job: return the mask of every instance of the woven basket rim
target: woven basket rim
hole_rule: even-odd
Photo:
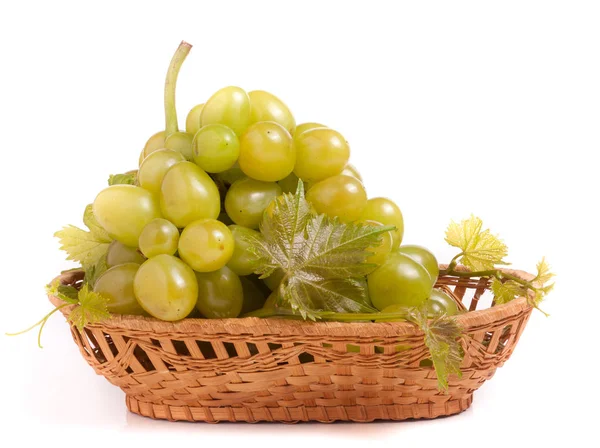
[[[151,317],[113,314],[110,318],[88,327],[110,330],[136,331],[159,335],[182,336],[199,333],[209,335],[227,334],[236,335],[306,335],[376,337],[412,336],[421,333],[416,326],[407,322],[316,322],[278,318],[261,318],[255,317],[220,319],[188,318],[175,322],[162,321]],[[520,297],[506,304],[497,305],[486,309],[471,311],[455,316],[457,323],[464,329],[485,326],[530,310],[531,306],[525,297]],[[59,280],[65,283],[71,283],[82,277],[82,271],[72,270],[57,276],[53,281]],[[532,274],[519,270],[503,269],[502,271],[527,280],[534,278]],[[65,303],[56,297],[48,295],[49,299],[53,305],[58,306]],[[62,313],[67,316],[76,305],[61,308]],[[460,270],[467,270],[462,266]],[[442,269],[446,266],[440,265]]]

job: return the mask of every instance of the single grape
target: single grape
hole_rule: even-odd
[[[113,185],[101,191],[93,202],[93,212],[99,223],[113,238],[130,247],[137,247],[139,236],[145,225],[153,219],[160,217],[160,209],[157,202],[152,194],[141,187],[130,185]]]
[[[373,304],[377,309],[382,310],[389,305],[396,304],[407,306],[420,306],[429,296],[432,289],[430,275],[424,267],[410,258],[397,252],[392,252],[388,257],[385,263],[373,272],[369,274],[367,278],[370,297]]]
[[[195,272],[198,284],[198,298],[196,307],[205,318],[234,318],[240,315],[243,304],[243,288],[240,279],[235,273],[225,266],[215,271],[203,273]]]
[[[269,309],[275,308],[279,301],[279,297],[278,292],[274,290],[268,297],[265,302],[262,308]]]
[[[428,314],[431,316],[436,316],[440,315],[445,314],[449,316],[458,314],[459,310],[458,306],[455,300],[443,291],[437,289],[433,289],[429,298],[426,302]]]
[[[226,225],[221,222],[214,219],[202,219],[193,222],[186,226],[181,235],[179,241],[179,256],[190,266],[196,271],[201,272],[209,272],[217,270],[225,266],[232,256],[234,248],[234,241],[232,233]]]
[[[363,182],[362,176],[360,174],[356,168],[351,164],[347,164],[343,170],[342,170],[341,174],[351,176],[362,182]]]
[[[386,198],[377,197],[368,200],[365,208],[361,216],[361,220],[370,220],[382,223],[384,225],[392,225],[396,227],[396,230],[392,232],[393,238],[393,249],[398,248],[402,241],[404,232],[404,224],[402,212],[398,206],[392,201]]]
[[[265,285],[272,291],[273,291],[277,290],[280,284],[284,277],[284,273],[282,269],[277,269],[268,277],[262,280]]]
[[[227,185],[232,185],[236,181],[245,178],[246,176],[238,165],[237,161],[231,168],[223,172],[218,173],[217,177]]]
[[[179,232],[176,226],[169,221],[163,218],[158,218],[149,222],[143,229],[139,239],[139,246],[142,253],[148,258],[162,254],[173,255],[177,252],[179,237]]]
[[[241,313],[242,315],[255,310],[262,308],[266,300],[266,296],[258,285],[249,277],[240,277],[241,282],[243,291],[243,303]]]
[[[326,128],[316,128],[305,131],[294,139],[296,150],[296,164],[293,172],[302,180],[317,181],[340,174],[348,162],[350,155],[350,148],[342,135],[336,131]]]
[[[226,87],[216,92],[205,104],[201,113],[201,125],[204,126],[211,124],[222,124],[230,128],[239,136],[247,129],[250,123],[250,110],[251,112],[250,100],[247,93],[242,89],[238,87]]]
[[[159,194],[163,178],[170,167],[179,162],[185,161],[184,157],[180,152],[168,149],[162,149],[154,152],[144,159],[138,172],[138,182],[141,187],[155,194]]]
[[[145,153],[143,149],[142,150],[140,153],[140,155],[138,161],[138,166],[141,166],[145,158]]]
[[[332,217],[337,217],[344,222],[350,222],[359,218],[363,212],[367,203],[367,195],[362,183],[353,177],[342,175],[337,175],[323,180],[312,185],[306,194],[306,198],[314,207],[318,214],[324,213]]]
[[[375,264],[379,266],[384,263],[390,253],[392,249],[392,236],[390,232],[386,232],[381,235],[382,241],[380,245],[375,247],[371,247],[367,249],[368,252],[372,252],[374,254],[367,257],[366,262],[367,263]],[[363,223],[373,226],[382,226],[382,224],[374,221],[366,221]]]
[[[192,147],[193,135],[182,132],[175,132],[167,137],[165,140],[165,148],[173,150],[179,152],[183,155],[185,159],[189,161],[193,160],[193,152]]]
[[[232,270],[238,275],[242,276],[251,275],[254,271],[254,258],[250,252],[251,245],[247,243],[243,236],[248,235],[248,236],[253,235],[258,237],[260,235],[257,231],[237,225],[230,225],[229,227],[234,239],[234,249],[233,254],[227,265]]]
[[[148,260],[139,267],[134,279],[134,290],[135,296],[144,310],[154,317],[166,321],[175,321],[185,318],[194,309],[198,296],[198,285],[194,271],[188,265],[178,258],[170,255],[162,254]]]
[[[245,178],[235,182],[229,189],[225,198],[225,208],[228,215],[236,224],[253,229],[257,229],[267,206],[278,196],[282,194],[281,188],[275,182],[263,182],[249,178]]]
[[[433,286],[437,280],[439,273],[439,265],[437,259],[430,251],[423,247],[416,245],[403,245],[398,248],[397,251],[411,258],[415,261],[423,266],[429,273],[431,277]]]
[[[220,124],[211,124],[203,127],[197,132],[194,138],[193,151],[193,159],[198,166],[210,173],[219,173],[232,168],[238,159],[240,151],[240,146],[238,136],[229,128]]]
[[[135,297],[133,285],[135,276],[140,266],[139,264],[133,263],[126,263],[110,268],[97,279],[94,286],[94,291],[100,294],[107,299],[107,310],[111,313],[133,315],[141,315],[145,313]]]
[[[127,263],[132,263],[141,264],[147,259],[136,249],[138,248],[129,247],[115,240],[108,247],[106,259],[106,263],[108,268]]]
[[[218,217],[220,212],[220,197],[218,188],[208,174],[192,162],[181,162],[174,165],[166,172],[161,186],[160,197],[160,207],[164,217],[181,229],[197,219],[210,218],[214,219]]]
[[[290,193],[295,194],[298,184],[299,179],[292,171],[288,176],[281,180],[277,182],[281,188],[283,193]],[[307,188],[306,186],[305,184],[305,188]]]
[[[189,112],[186,118],[186,133],[194,136],[201,127],[201,114],[204,104],[200,104],[193,107]]]
[[[297,125],[294,134],[293,132],[294,138],[295,138],[300,135],[305,131],[317,128],[324,128],[328,127],[324,125],[319,123],[311,122],[307,122],[309,123],[304,123]]]
[[[246,175],[254,179],[264,181],[277,181],[283,179],[293,171],[296,160],[296,153],[290,133],[282,126],[273,122],[259,122],[250,126],[240,138],[239,166]]]
[[[146,157],[151,153],[159,149],[165,148],[165,131],[161,131],[152,135],[147,141],[143,149],[144,157]]]
[[[251,123],[264,122],[266,121],[275,122],[287,129],[290,134],[294,134],[296,126],[294,117],[287,106],[278,98],[274,95],[265,91],[256,90],[248,93],[250,99],[251,109]]]

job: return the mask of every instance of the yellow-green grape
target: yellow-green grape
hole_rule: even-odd
[[[268,309],[272,309],[273,307],[274,309],[277,304],[279,296],[277,291],[275,289],[268,297],[263,306],[263,308]]]
[[[257,229],[262,219],[263,214],[268,205],[278,196],[282,194],[281,188],[275,182],[263,182],[249,178],[245,178],[237,181],[229,188],[225,198],[225,208],[228,215],[236,224],[253,229]]]
[[[211,124],[203,127],[197,132],[194,138],[193,149],[193,159],[197,165],[207,172],[212,173],[220,173],[233,167],[238,159],[240,151],[240,146],[238,137],[231,129],[226,126],[219,124]]]
[[[391,252],[387,258],[384,264],[367,276],[369,293],[372,303],[377,309],[382,310],[388,306],[394,304],[402,305],[408,307],[421,305],[430,295],[432,288],[430,275],[424,267],[410,258],[398,252]]]
[[[289,133],[293,135],[296,127],[295,120],[288,107],[277,96],[265,91],[258,90],[247,93],[250,99],[251,109],[251,123],[269,121],[278,123],[288,130]]]
[[[253,262],[254,258],[250,252],[251,246],[242,236],[250,235],[259,236],[259,232],[248,228],[237,225],[230,225],[229,228],[233,236],[235,244],[233,254],[227,265],[231,269],[237,274],[241,276],[244,276],[252,274],[255,266]]]
[[[165,321],[175,321],[185,318],[194,309],[198,296],[198,285],[194,271],[185,263],[175,256],[163,254],[147,260],[139,268],[134,279],[134,292],[136,298],[144,310],[152,316]]]
[[[363,182],[362,176],[360,174],[356,168],[351,164],[347,164],[346,166],[341,173],[341,174],[350,176],[354,177],[360,181]]]
[[[226,213],[222,211],[219,215],[217,219],[221,222],[228,226],[233,225],[234,223],[231,219]]]
[[[113,241],[108,247],[106,259],[106,263],[108,268],[127,263],[132,263],[141,264],[145,261],[145,257],[138,252],[137,248],[129,247],[117,241]]]
[[[205,318],[234,318],[240,315],[243,304],[243,291],[242,284],[239,277],[231,270],[225,266],[215,271],[203,273],[196,272],[196,276],[198,284],[198,298],[196,307]]]
[[[358,219],[361,215],[367,203],[367,195],[362,183],[352,176],[338,175],[323,180],[312,185],[306,194],[306,198],[314,207],[317,213],[321,214],[323,213],[333,217],[337,217],[344,222],[350,222]]]
[[[186,133],[194,136],[201,127],[201,114],[204,104],[200,104],[193,107],[189,112],[186,118]]]
[[[400,313],[404,314],[408,309],[406,306],[398,304],[392,304],[380,310],[383,313]],[[400,318],[388,318],[376,319],[375,322],[389,322],[402,321],[407,319],[399,317]]]
[[[113,238],[130,247],[137,247],[139,236],[145,225],[152,220],[161,216],[158,204],[154,196],[149,192],[141,187],[130,185],[113,185],[101,191],[94,200],[93,207],[93,212],[99,223],[109,234]]]
[[[307,122],[309,123],[304,123],[297,125],[294,134],[293,133],[294,137],[295,138],[300,135],[304,132],[308,130],[319,128],[324,128],[328,127],[324,125],[319,123],[311,122]]]
[[[371,247],[366,250],[374,254],[366,258],[366,263],[369,263],[379,265],[383,264],[392,250],[392,236],[390,232],[386,232],[381,235],[382,239],[382,243],[376,247]],[[382,224],[374,221],[366,221],[363,223],[373,226],[382,226]]]
[[[182,132],[176,132],[168,136],[165,140],[165,148],[180,152],[184,156],[186,160],[193,160],[193,151],[192,147],[193,135]]]
[[[126,263],[110,268],[97,279],[94,286],[94,291],[100,294],[107,299],[107,309],[110,313],[132,315],[141,315],[145,313],[135,297],[133,285],[135,276],[140,266],[139,264],[133,263]]]
[[[138,182],[141,187],[155,194],[159,193],[164,176],[172,165],[186,160],[180,152],[168,149],[162,149],[154,152],[144,159],[138,172]]]
[[[206,218],[216,219],[220,212],[220,195],[217,187],[209,175],[192,162],[181,162],[172,166],[164,176],[160,193],[160,207],[164,217],[181,229],[196,220]]]
[[[443,291],[437,289],[433,289],[429,298],[427,299],[426,304],[428,315],[433,317],[445,314],[449,316],[458,314],[459,310],[458,306],[455,300]]]
[[[439,265],[435,256],[427,249],[421,246],[415,245],[402,245],[397,249],[397,251],[411,258],[415,261],[423,266],[430,274],[432,281],[432,287],[437,280],[439,273]]]
[[[151,153],[159,149],[165,148],[165,131],[161,131],[152,135],[147,141],[143,149],[144,158],[146,157]]]
[[[247,177],[242,171],[237,161],[231,168],[225,171],[218,174],[218,178],[226,184],[231,185],[236,181],[240,179]]]
[[[204,126],[211,124],[222,124],[230,128],[239,136],[248,128],[251,119],[250,114],[251,109],[250,102],[248,95],[242,88],[230,86],[219,90],[205,103],[201,113],[201,125]]]
[[[141,166],[142,163],[145,158],[145,154],[143,148],[141,152],[138,160],[138,166]]]
[[[272,291],[276,291],[284,277],[284,273],[282,269],[277,269],[268,277],[262,280],[265,285]]]
[[[201,272],[209,272],[217,270],[225,266],[232,256],[234,248],[234,241],[232,233],[226,225],[221,222],[214,219],[201,219],[193,222],[186,226],[181,235],[179,241],[179,256],[190,266],[196,271]]]
[[[250,278],[246,277],[240,277],[241,282],[243,291],[243,302],[242,309],[240,314],[243,314],[262,308],[266,300],[266,297],[261,290]]]
[[[294,141],[296,149],[296,164],[294,169],[294,173],[303,180],[317,181],[340,174],[348,162],[350,155],[350,149],[347,142],[341,134],[331,129],[325,128],[315,128],[304,132],[296,137]]]
[[[158,218],[149,222],[143,229],[139,239],[139,247],[142,253],[148,258],[150,258],[161,254],[174,255],[178,248],[179,235],[179,231],[175,225],[169,221],[163,218]]]
[[[240,138],[239,166],[246,175],[257,180],[274,182],[283,179],[293,171],[296,160],[296,152],[290,133],[282,126],[273,122],[261,122],[252,124]]]
[[[378,197],[379,198],[373,198],[368,200],[365,208],[361,216],[361,220],[370,220],[382,223],[384,225],[392,225],[396,227],[396,230],[392,232],[393,240],[393,250],[399,247],[402,241],[404,233],[404,224],[402,212],[399,207],[392,201],[390,199]]]
[[[290,193],[295,194],[299,180],[297,176],[292,172],[285,178],[277,182],[281,188],[283,193]]]

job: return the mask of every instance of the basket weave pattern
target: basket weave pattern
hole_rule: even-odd
[[[469,311],[456,318],[466,332],[462,340],[465,356],[461,367],[462,379],[451,375],[447,395],[437,391],[437,378],[433,368],[419,365],[429,356],[420,331],[414,325],[403,322],[370,323],[306,322],[293,320],[249,318],[216,320],[188,319],[174,323],[138,316],[114,316],[109,320],[86,327],[83,332],[71,325],[72,335],[82,355],[94,370],[125,392],[127,408],[134,413],[158,419],[213,422],[226,421],[277,421],[288,422],[311,421],[330,422],[338,420],[365,422],[379,419],[392,420],[431,418],[459,413],[470,406],[473,394],[510,356],[526,324],[532,309],[524,298],[483,310],[476,310],[480,298],[489,287],[488,279],[469,279],[446,276],[438,279],[438,285],[453,293]],[[60,276],[62,283],[74,284],[81,279],[81,273],[71,272]],[[509,271],[529,280],[530,275],[519,271]],[[67,316],[72,306],[60,310]],[[49,297],[54,304],[61,303],[56,297]]]

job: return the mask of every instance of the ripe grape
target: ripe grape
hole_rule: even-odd
[[[250,99],[251,109],[251,123],[263,122],[268,121],[275,122],[287,129],[290,134],[294,134],[296,126],[294,117],[287,106],[278,98],[274,95],[265,91],[256,90],[248,93]]]
[[[146,157],[151,153],[156,150],[165,148],[165,131],[161,131],[152,135],[147,141],[143,149],[144,158]]]
[[[170,167],[177,163],[186,160],[180,152],[168,149],[162,149],[154,152],[144,159],[140,166],[138,173],[138,182],[141,187],[155,194],[159,193],[164,176]]]
[[[104,296],[107,300],[107,309],[110,313],[134,315],[141,315],[145,312],[136,299],[133,286],[135,277],[140,265],[135,263],[126,263],[110,268],[97,279],[94,286],[94,291]]]
[[[348,162],[350,151],[348,144],[340,133],[331,129],[325,128],[316,128],[305,131],[301,134],[296,136],[294,140],[296,149],[296,164],[293,172],[302,180],[317,181],[340,174]]]
[[[288,176],[281,180],[277,182],[281,188],[283,193],[290,193],[295,194],[298,184],[299,179],[292,171]],[[307,188],[306,184],[304,188]]]
[[[252,311],[262,308],[266,300],[266,296],[261,289],[254,281],[260,282],[260,280],[253,281],[250,277],[240,277],[241,282],[243,291],[243,302],[242,309],[240,314],[245,314]]]
[[[233,254],[227,265],[232,270],[238,275],[242,276],[251,275],[254,271],[254,258],[250,252],[251,246],[241,237],[245,235],[251,235],[260,236],[257,231],[237,225],[230,225],[229,228],[234,239],[234,249]]]
[[[293,133],[294,137],[295,138],[304,132],[308,130],[314,129],[317,128],[324,128],[328,127],[319,123],[311,122],[307,122],[309,123],[304,123],[297,125],[294,134]]]
[[[362,176],[360,174],[356,168],[351,164],[347,164],[343,170],[342,170],[341,174],[350,176],[354,177],[360,181],[363,182]]]
[[[204,126],[211,124],[222,124],[230,128],[239,136],[246,130],[250,123],[250,100],[247,93],[242,89],[238,87],[225,87],[214,94],[205,104],[201,113],[201,125]]]
[[[152,316],[161,320],[174,321],[182,319],[189,315],[194,308],[198,297],[198,285],[194,271],[185,263],[178,258],[170,255],[162,254],[148,260],[139,267],[134,279],[134,293],[142,308]]]
[[[206,172],[193,163],[189,162],[181,162],[172,166],[165,174],[161,187],[160,196],[160,207],[164,217],[181,229],[196,220],[206,218],[216,219],[220,212],[220,195],[216,185]]]
[[[246,175],[254,179],[264,181],[277,181],[283,179],[293,171],[296,160],[296,153],[290,133],[282,126],[273,122],[259,122],[250,126],[240,138],[239,166]]]
[[[359,218],[363,212],[367,203],[367,195],[362,183],[352,176],[338,175],[327,178],[311,186],[306,195],[306,199],[313,205],[317,213],[324,213],[332,217],[337,217],[344,222],[350,222]]]
[[[225,266],[215,271],[203,273],[195,272],[198,285],[198,299],[195,307],[207,318],[234,318],[238,316],[242,309],[244,296],[242,284],[239,277],[231,270]]]
[[[281,188],[275,182],[263,182],[249,178],[245,178],[235,182],[229,189],[225,198],[225,208],[228,215],[236,224],[253,229],[257,229],[267,206],[278,196],[282,194]]]
[[[201,272],[208,272],[215,271],[225,266],[232,256],[234,248],[234,240],[231,232],[227,226],[221,222],[214,219],[202,219],[193,222],[186,226],[181,234],[178,247],[179,251],[179,256],[190,266],[196,271]]]
[[[398,247],[398,252],[399,252],[411,258],[415,261],[423,266],[430,274],[432,281],[432,287],[437,280],[439,273],[439,265],[436,258],[430,251],[423,247],[415,245],[406,245]]]
[[[211,124],[203,127],[197,132],[194,138],[193,151],[193,159],[197,165],[207,172],[212,173],[219,173],[232,168],[238,159],[240,151],[240,146],[238,136],[229,128],[220,124]]]
[[[130,185],[113,185],[101,191],[93,202],[93,212],[99,223],[113,238],[130,247],[137,247],[139,236],[145,225],[153,219],[160,217],[160,209],[157,202],[152,194],[141,187]]]
[[[373,272],[369,274],[367,278],[370,297],[373,304],[377,309],[382,310],[389,305],[396,304],[406,306],[418,306],[429,297],[432,289],[431,277],[425,268],[407,256],[397,252],[392,252],[388,257],[385,263]]]
[[[277,290],[280,284],[284,277],[284,273],[282,269],[277,269],[268,277],[262,280],[265,285],[272,291],[273,291]]]
[[[180,152],[186,160],[193,160],[193,154],[192,145],[193,135],[182,132],[175,132],[167,137],[165,140],[165,148]]]
[[[458,306],[455,300],[443,291],[437,289],[433,289],[429,298],[426,302],[428,314],[432,316],[435,316],[443,314],[449,315],[449,316],[458,314],[459,310]]]
[[[377,197],[368,200],[365,208],[361,216],[361,220],[370,220],[382,223],[384,225],[392,225],[396,227],[396,230],[392,232],[393,238],[393,249],[396,249],[400,245],[403,238],[404,230],[404,225],[403,216],[401,210],[394,202],[386,198]]]
[[[141,264],[145,261],[145,257],[135,248],[127,246],[115,240],[108,247],[106,259],[106,263],[108,268],[127,263],[132,263]]]
[[[231,168],[225,171],[218,174],[218,178],[222,181],[228,186],[232,185],[236,181],[245,178],[246,176],[242,171],[237,161]]]
[[[375,247],[371,247],[366,250],[374,254],[366,258],[366,263],[376,264],[378,266],[384,263],[392,249],[392,237],[390,232],[386,232],[381,235],[382,241],[380,245]],[[374,221],[366,221],[363,223],[373,226],[382,226],[382,224]]]
[[[139,238],[139,246],[142,253],[148,258],[161,254],[174,255],[178,248],[179,232],[175,225],[163,218],[158,218],[149,222],[144,228]]]
[[[194,136],[201,127],[201,114],[204,104],[200,104],[193,107],[189,112],[186,118],[186,133]]]

